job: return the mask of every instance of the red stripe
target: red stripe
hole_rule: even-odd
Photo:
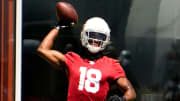
[[[4,84],[3,86],[3,81],[4,75],[3,77],[4,73],[3,75],[4,71],[3,73],[4,69],[4,57],[3,59],[4,55],[4,0],[1,0],[1,101],[3,101],[3,88]]]
[[[0,55],[1,61],[1,94],[1,101],[12,101],[13,99],[13,55],[14,57],[13,52],[13,0],[1,0],[1,45],[1,51]]]
[[[12,0],[8,2],[8,8],[9,6],[8,11],[9,12],[8,17],[9,17],[8,20],[9,21],[8,24],[9,29],[8,32],[9,30],[8,35],[9,35],[8,38],[9,42],[8,40],[8,101],[12,101],[13,89],[13,55],[14,57],[13,52],[13,24],[14,26],[13,21],[13,2]]]

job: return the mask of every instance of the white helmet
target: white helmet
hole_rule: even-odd
[[[94,53],[98,53],[98,52],[103,50],[105,47],[110,41],[110,29],[106,21],[103,19],[99,17],[93,17],[89,19],[88,19],[83,26],[83,28],[81,32],[81,40],[82,46],[86,47],[89,51],[89,52]]]

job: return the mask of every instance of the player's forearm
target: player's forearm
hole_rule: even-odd
[[[122,91],[124,92],[124,96],[126,99],[126,101],[132,101],[136,99],[136,93],[132,85],[128,79],[126,78],[119,78],[117,81],[117,83]]]
[[[133,88],[127,88],[129,89],[125,92],[124,96],[126,99],[126,101],[134,101],[136,98],[136,94]]]
[[[58,35],[58,30],[55,28],[51,30],[46,36],[41,43],[38,49],[51,49],[53,47],[54,41]]]

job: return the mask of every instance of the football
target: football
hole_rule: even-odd
[[[70,3],[64,2],[57,2],[56,7],[56,14],[58,22],[60,25],[68,25],[72,23],[77,24],[78,22],[78,15],[75,9]]]

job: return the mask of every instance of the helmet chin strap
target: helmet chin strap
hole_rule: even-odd
[[[99,47],[95,47],[91,45],[87,45],[87,47],[88,51],[92,53],[93,54],[97,53],[103,49]]]
[[[98,51],[97,53],[93,53],[89,51],[87,47],[82,46],[82,50],[80,51],[80,55],[84,58],[86,58],[92,60],[96,60],[101,57],[103,56],[102,51]]]

